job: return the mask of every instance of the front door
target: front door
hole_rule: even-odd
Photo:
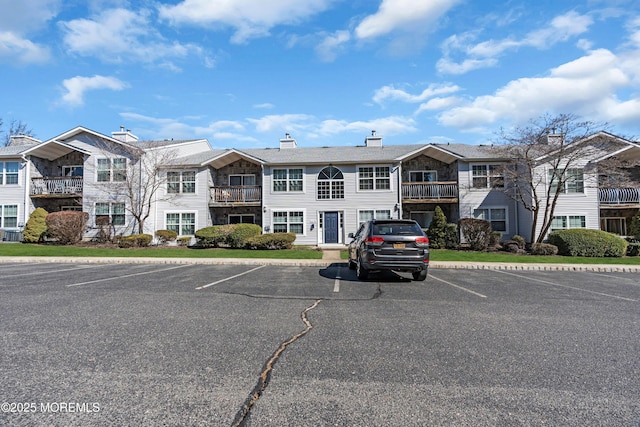
[[[329,244],[334,243],[338,243],[338,220],[339,216],[338,212],[324,212],[324,243]]]

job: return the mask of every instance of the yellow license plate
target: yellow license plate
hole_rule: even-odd
[[[393,245],[394,249],[404,249],[405,247],[405,243],[394,243]]]

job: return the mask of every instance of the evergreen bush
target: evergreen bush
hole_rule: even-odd
[[[554,245],[546,243],[533,243],[531,246],[531,255],[543,255],[547,256],[552,255],[556,255],[558,252],[558,247]]]
[[[447,223],[447,219],[439,205],[434,209],[434,215],[427,231],[427,235],[429,239],[431,248],[436,249],[445,248],[445,236]]]
[[[227,237],[226,242],[231,248],[242,248],[246,246],[247,240],[249,238],[258,235],[260,235],[262,230],[261,226],[254,224],[244,224],[234,224],[232,228]]]
[[[150,244],[153,239],[153,236],[149,234],[132,234],[134,235],[124,236],[119,239],[118,244],[120,248],[146,247]]]
[[[267,233],[269,234],[255,235],[248,238],[246,242],[246,247],[252,249],[268,249],[272,250],[279,249],[291,249],[296,238],[296,233]]]
[[[458,230],[458,225],[454,223],[449,223],[445,225],[444,242],[444,246],[446,249],[450,249],[454,250],[459,248],[460,240]]]
[[[46,233],[47,229],[46,222],[46,217],[48,213],[45,209],[41,208],[36,208],[31,214],[27,222],[23,231],[23,243],[37,243],[41,241]]]
[[[155,236],[157,239],[159,244],[164,244],[177,238],[178,234],[176,231],[172,230],[158,230],[155,232]]]
[[[628,242],[619,236],[601,230],[581,229],[568,229],[566,230],[557,230],[550,233],[548,243],[552,244],[558,247],[558,254],[562,255],[592,257],[623,257],[626,253]]]

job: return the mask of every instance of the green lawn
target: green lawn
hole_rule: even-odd
[[[132,248],[123,249],[119,248],[100,248],[45,245],[13,243],[11,244],[0,244],[0,256],[42,256],[97,257],[146,257],[169,258],[260,258],[283,259],[322,259],[322,252],[315,249],[306,248],[285,250],[251,250],[229,249],[191,249],[183,247],[166,247]]]

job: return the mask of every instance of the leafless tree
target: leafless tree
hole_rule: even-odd
[[[9,129],[5,131],[3,127],[5,122],[0,117],[0,146],[8,146],[11,140],[11,136],[21,135],[33,136],[33,131],[29,128],[27,124],[19,120],[12,119],[9,125]]]
[[[592,164],[584,165],[585,159],[594,159],[611,152],[609,145],[613,143],[611,139],[596,133],[607,128],[606,124],[580,120],[577,116],[570,114],[560,114],[556,116],[546,115],[531,121],[527,125],[507,131],[503,129],[499,132],[497,141],[504,156],[514,161],[504,169],[505,181],[504,192],[532,214],[531,241],[539,243],[543,241],[551,226],[559,196],[563,193],[567,184],[584,185],[575,182],[576,178],[571,172],[574,168],[585,167],[585,171],[594,172],[597,166]],[[539,166],[548,164],[548,174]]]

